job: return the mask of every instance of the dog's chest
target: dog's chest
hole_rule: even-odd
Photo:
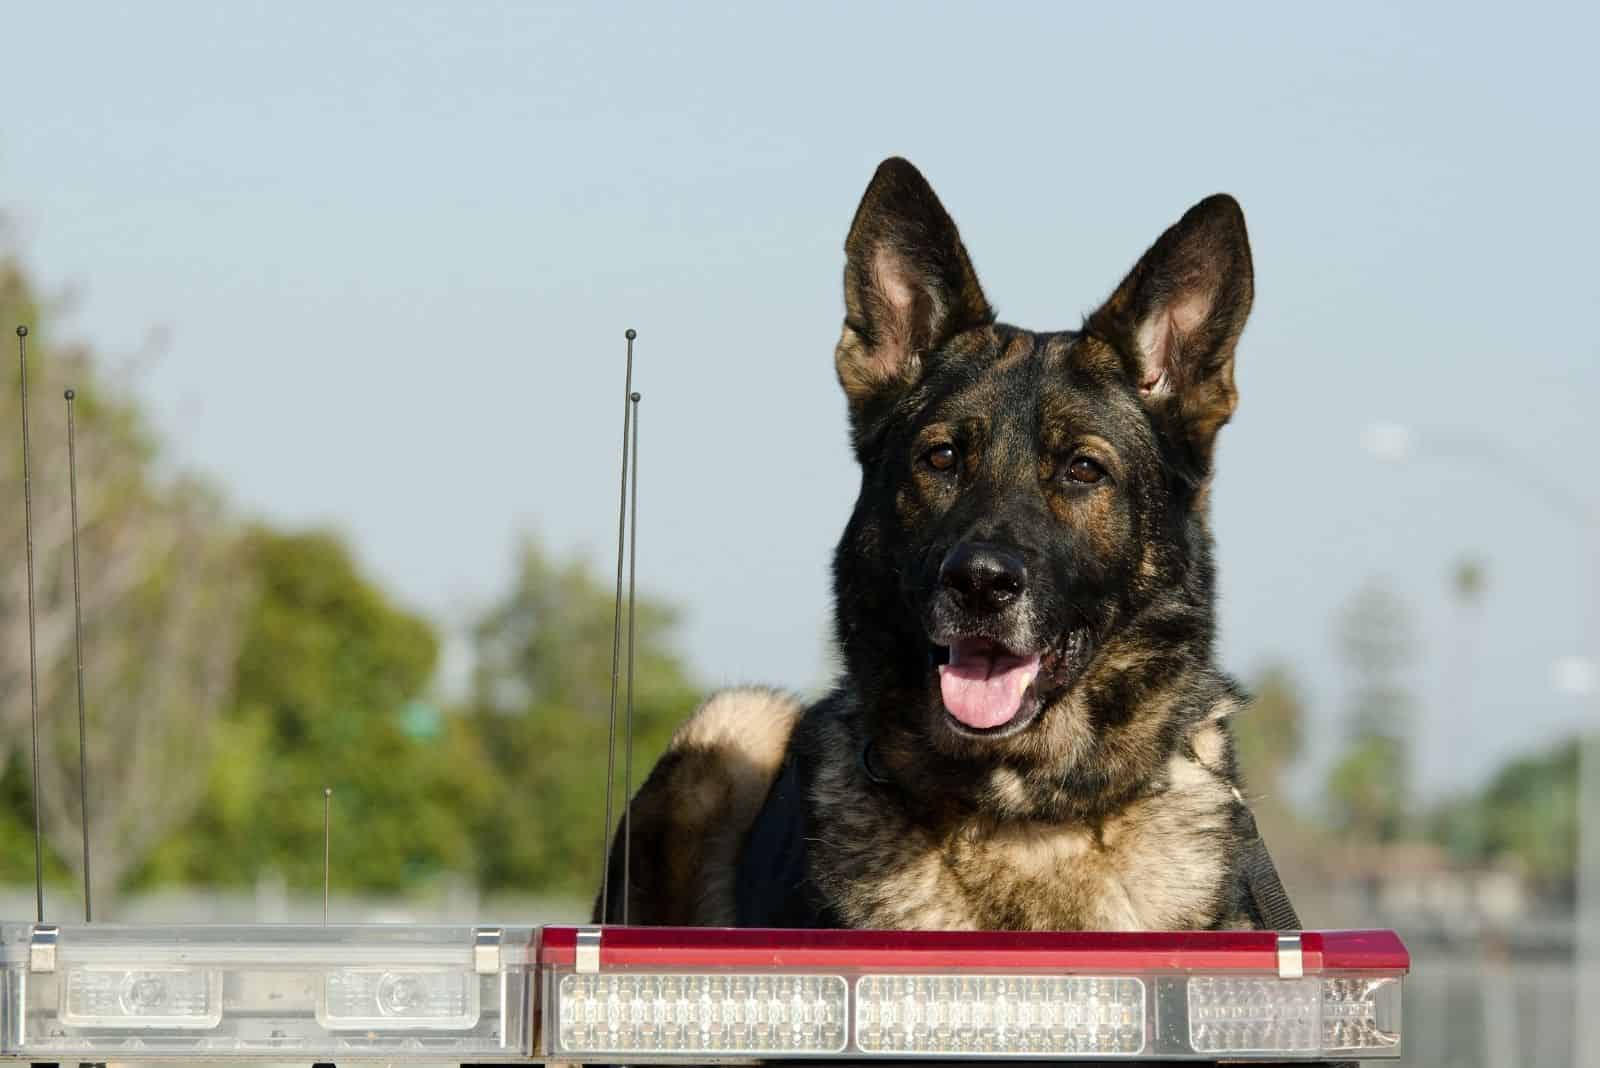
[[[897,810],[846,802],[854,790],[830,789],[827,774],[819,778],[812,843],[813,873],[819,887],[850,926],[963,929],[1142,930],[1203,928],[1218,920],[1235,850],[1230,813],[1232,793],[1224,782],[1193,761],[1174,756],[1165,790],[1135,802],[1097,827],[1035,822],[973,823],[934,835]],[[834,773],[842,779],[852,774],[845,766]]]

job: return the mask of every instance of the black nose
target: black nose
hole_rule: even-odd
[[[958,596],[967,612],[988,613],[997,611],[1016,599],[1025,591],[1027,583],[1026,567],[1021,557],[1013,551],[991,543],[970,542],[959,544],[948,553],[940,568],[940,584]]]

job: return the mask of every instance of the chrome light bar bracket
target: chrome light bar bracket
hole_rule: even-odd
[[[1277,935],[1277,959],[1278,975],[1280,979],[1301,979],[1304,975],[1304,960],[1301,934],[1297,932],[1284,932]]]
[[[502,953],[503,929],[496,927],[482,927],[474,929],[473,963],[475,972],[480,975],[491,975],[500,972],[502,965]]]
[[[598,973],[600,969],[600,951],[602,927],[585,927],[577,931],[574,963],[575,971],[580,974],[591,974]]]
[[[38,974],[55,973],[57,961],[57,949],[59,942],[60,930],[58,926],[53,924],[36,924],[32,932],[29,949],[29,971]]]

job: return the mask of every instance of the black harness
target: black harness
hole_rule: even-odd
[[[808,807],[805,801],[810,785],[799,769],[800,763],[791,752],[785,760],[763,806],[751,828],[737,869],[735,886],[737,926],[745,927],[836,928],[843,925],[817,890],[809,868],[807,844]]]
[[[1299,931],[1301,924],[1257,826],[1252,812],[1236,791],[1236,819],[1244,829],[1244,842],[1240,857],[1241,873],[1257,920],[1263,928],[1276,931]]]
[[[749,833],[737,871],[735,889],[738,926],[747,927],[834,928],[843,925],[819,892],[809,870],[807,794],[811,783],[792,751],[787,757]],[[1264,930],[1297,931],[1301,925],[1247,804],[1236,795],[1236,825],[1241,831],[1240,871],[1255,919]],[[870,744],[860,754],[864,774],[878,785],[891,783],[874,769]]]

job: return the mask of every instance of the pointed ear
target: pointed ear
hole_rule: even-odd
[[[1104,305],[1089,318],[1085,330],[1116,347],[1130,377],[1151,409],[1175,420],[1203,463],[1208,465],[1213,437],[1235,410],[1237,398],[1233,375],[1234,350],[1253,300],[1253,269],[1243,213],[1234,198],[1220,193],[1198,203],[1156,241]]]
[[[858,208],[846,241],[845,325],[835,356],[837,374],[848,398],[852,415],[858,418],[873,399],[917,381],[924,356],[964,330],[993,322],[994,314],[982,292],[955,225],[922,175],[907,161],[893,157],[880,164]]]

